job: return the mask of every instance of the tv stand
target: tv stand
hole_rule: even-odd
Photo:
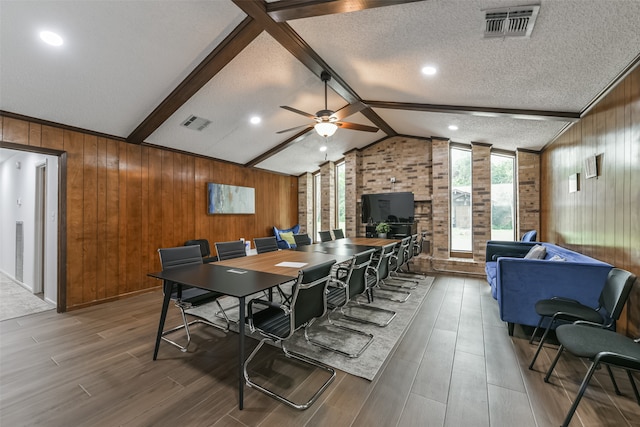
[[[391,230],[386,234],[390,238],[401,238],[409,236],[417,233],[417,223],[389,223]],[[367,224],[365,227],[366,237],[372,238],[376,238],[378,234],[375,229],[377,224]]]

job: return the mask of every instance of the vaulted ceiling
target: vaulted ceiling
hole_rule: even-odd
[[[126,139],[131,143],[156,145],[292,175],[316,170],[323,161],[340,159],[344,153],[394,135],[449,138],[457,142],[483,142],[508,151],[519,148],[539,150],[586,110],[622,74],[637,65],[640,57],[640,0],[544,0],[534,3],[541,6],[530,37],[483,37],[486,9],[529,4],[518,0],[286,0],[267,2],[260,0],[156,1],[0,1],[0,110],[8,114],[31,117]],[[311,123],[311,119],[279,107],[284,105],[313,114],[324,108],[324,88],[320,72],[329,71],[328,109],[335,110],[362,102],[364,108],[345,121],[380,128],[376,133],[341,128],[326,140],[309,127],[283,133],[277,131]],[[56,31],[65,41],[56,48],[42,43],[38,35],[41,30]],[[212,121],[202,132],[181,126],[191,114]],[[425,75],[420,71],[424,66],[436,67],[436,75]],[[249,122],[254,115],[262,119],[257,125]]]

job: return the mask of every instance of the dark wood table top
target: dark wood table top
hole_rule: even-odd
[[[290,281],[290,276],[239,268],[232,268],[214,263],[210,263],[166,269],[160,272],[147,274],[152,277],[177,283],[218,292],[227,295],[235,297],[245,297]]]
[[[359,245],[373,247],[381,247],[387,245],[391,243],[396,243],[402,241],[399,239],[386,239],[376,238],[356,237],[347,238],[334,240],[327,242],[322,243],[325,244],[329,244],[329,246],[337,247],[347,245]]]
[[[282,275],[294,278],[298,276],[298,270],[332,260],[336,260],[337,263],[341,263],[350,259],[350,255],[327,254],[316,252],[306,252],[291,250],[278,250],[280,251],[269,252],[256,255],[237,258],[216,262],[211,264],[229,267]],[[306,264],[303,266],[282,266],[281,263],[297,263]]]
[[[352,244],[334,245],[328,244],[332,242],[325,242],[311,245],[298,246],[295,250],[297,251],[322,253],[332,255],[346,256],[350,257],[356,254],[372,249],[378,249],[378,246],[358,245]]]

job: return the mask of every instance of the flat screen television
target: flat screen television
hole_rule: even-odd
[[[381,222],[402,223],[414,223],[414,194],[410,192],[396,192],[394,193],[364,194],[361,196],[362,216],[362,223],[377,223]]]

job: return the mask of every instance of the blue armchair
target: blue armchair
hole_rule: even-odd
[[[289,249],[297,247],[295,244],[291,244],[287,242],[281,238],[280,233],[285,232],[291,232],[294,234],[298,234],[300,230],[300,225],[296,223],[296,225],[288,229],[279,229],[274,226],[273,231],[276,238],[277,244],[280,249]]]

